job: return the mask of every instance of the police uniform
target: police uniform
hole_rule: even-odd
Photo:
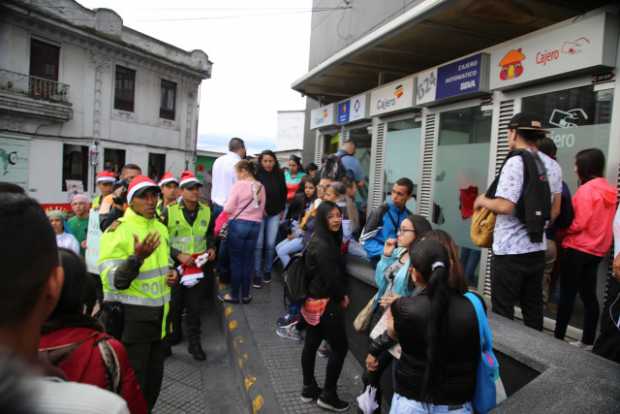
[[[202,203],[198,203],[196,210],[190,211],[181,200],[163,209],[162,214],[162,221],[167,227],[170,235],[171,255],[174,260],[182,253],[195,256],[205,253],[207,249],[213,247],[213,222],[210,208]],[[207,264],[202,269],[204,276],[196,285],[190,287],[179,284],[173,288],[170,317],[169,338],[171,344],[180,342],[182,334],[182,314],[184,307],[186,310],[186,321],[189,352],[198,360],[204,360],[205,356],[201,346],[200,338],[201,334],[201,308],[205,295],[205,290],[208,285]]]
[[[170,289],[167,284],[166,278],[169,271],[169,241],[167,228],[156,218],[148,219],[139,215],[129,207],[123,217],[116,221],[106,230],[101,239],[99,263],[105,303],[122,303],[122,328],[121,339],[125,347],[150,409],[154,406],[159,394],[163,377],[164,361],[162,342],[165,332],[165,323],[168,311],[170,298]],[[158,232],[160,239],[160,244],[154,252],[142,262],[134,253],[134,234],[141,242],[149,233]]]

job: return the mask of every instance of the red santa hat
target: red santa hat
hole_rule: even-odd
[[[195,177],[194,173],[188,170],[186,170],[181,173],[180,185],[182,188],[188,186],[197,184],[198,185],[202,185],[202,183]]]
[[[169,183],[173,183],[172,182],[179,184],[178,180],[175,178],[171,172],[165,172],[158,184],[161,187]]]
[[[111,171],[108,171],[104,170],[97,173],[96,182],[97,183],[114,183],[116,180],[115,174]]]
[[[149,188],[152,188],[159,191],[159,186],[150,178],[145,176],[139,175],[133,179],[129,185],[128,189],[127,198],[127,202],[130,203],[135,195],[142,190]]]

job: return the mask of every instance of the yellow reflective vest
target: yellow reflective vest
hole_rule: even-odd
[[[167,207],[167,223],[170,236],[170,243],[173,248],[178,250],[183,253],[189,254],[204,253],[207,249],[207,241],[206,236],[211,217],[211,212],[209,206],[198,202],[198,212],[196,218],[191,226],[187,221],[183,213],[183,207],[180,203],[176,203]]]
[[[118,224],[110,226],[102,236],[100,243],[99,269],[103,287],[104,301],[115,301],[130,305],[164,308],[162,328],[162,339],[165,335],[165,323],[167,316],[170,298],[170,288],[166,282],[166,277],[169,270],[169,238],[167,228],[156,218],[148,219],[135,213],[132,209],[128,208]],[[160,245],[143,263],[139,270],[139,274],[131,283],[127,289],[119,290],[115,288],[112,271],[135,253],[134,248],[134,234],[141,241],[151,232],[157,232],[160,236]]]

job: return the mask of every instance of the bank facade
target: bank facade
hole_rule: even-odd
[[[416,34],[416,25],[425,24],[424,19],[448,19],[463,2],[416,2],[411,8],[366,35],[371,38],[364,45],[364,36],[349,46],[350,52],[339,57],[336,53],[293,84],[293,88],[311,97],[308,109],[310,136],[306,141],[304,154],[319,162],[324,154],[332,152],[343,139],[352,139],[359,143],[357,156],[368,173],[368,207],[375,207],[385,200],[395,180],[405,175],[415,183],[414,198],[408,207],[432,221],[434,227],[449,231],[475,271],[470,284],[486,295],[491,295],[490,274],[490,250],[474,247],[469,237],[471,206],[476,195],[485,191],[508,152],[506,124],[515,113],[525,111],[540,115],[558,148],[558,161],[562,167],[563,177],[573,194],[578,186],[574,170],[574,156],[581,149],[596,147],[602,149],[607,159],[606,179],[614,185],[618,185],[620,153],[620,104],[620,81],[615,73],[620,62],[618,10],[616,6],[605,6],[579,13],[555,23],[477,50],[472,50],[432,66],[418,65],[419,70],[364,91],[353,90],[350,97],[337,99],[340,89],[330,96],[327,86],[319,84],[330,75],[348,76],[342,66],[387,49],[386,43],[411,45],[410,49],[392,61],[392,70],[400,59],[409,68],[418,46],[448,39],[428,39],[427,34]],[[600,268],[598,284],[600,301],[602,306],[610,280],[609,261],[605,261]],[[581,311],[571,321],[569,336],[580,337]],[[554,327],[555,312],[547,312],[544,325],[550,330]],[[412,20],[397,31],[395,20],[406,21],[405,14]],[[462,37],[484,32],[473,28]],[[444,3],[442,8],[434,9],[429,3]],[[389,25],[382,36],[381,28]]]

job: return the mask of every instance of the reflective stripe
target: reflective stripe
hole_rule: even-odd
[[[109,259],[111,260],[106,260],[99,264],[99,269],[100,273],[102,273],[108,268],[112,266],[117,266],[125,262],[127,260],[125,259]]]
[[[162,267],[142,272],[140,272],[134,281],[138,280],[143,281],[159,277],[167,275],[168,271],[169,271],[169,267],[165,266],[167,267]],[[108,273],[108,281],[111,287],[115,286],[114,281],[114,271],[117,269],[111,269]]]
[[[166,294],[160,298],[154,299],[137,297],[118,293],[110,292],[104,292],[104,301],[115,301],[131,305],[135,305],[155,307],[161,307],[170,301],[170,294]]]

